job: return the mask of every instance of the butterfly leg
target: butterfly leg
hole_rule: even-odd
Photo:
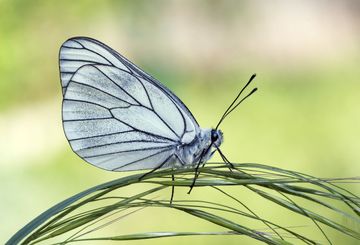
[[[203,157],[206,152],[211,148],[212,144],[210,144],[210,146],[205,150],[203,150],[200,156],[200,158],[197,164],[195,169],[195,173],[192,184],[191,183],[190,190],[189,189],[188,194],[190,194],[194,186],[195,186],[196,180],[198,177],[200,173],[199,169],[202,162]]]
[[[170,201],[170,205],[172,205],[172,203],[174,195],[175,187],[173,183],[172,188]],[[174,183],[175,179],[173,173],[172,176],[172,180]]]
[[[219,153],[221,157],[225,164],[227,164],[230,171],[232,172],[233,169],[236,169],[234,165],[229,161],[219,148],[217,147],[216,149]]]
[[[188,192],[188,194],[190,194],[194,186],[195,186],[196,180],[198,177],[200,173],[199,168],[200,170],[200,167],[201,163],[203,168],[205,164],[206,163],[202,161],[203,159],[203,158],[206,154],[211,148],[214,145],[213,142],[206,148],[206,150],[204,149],[201,154],[198,162],[195,169],[195,173],[193,181]],[[214,153],[216,150],[212,152],[211,155],[214,154]],[[219,149],[219,148],[215,146],[218,151]]]
[[[184,161],[183,163],[183,161],[175,152],[174,157],[175,158],[177,158],[178,162],[183,166],[187,165],[185,163]],[[176,186],[172,185],[172,189],[170,201],[170,206],[172,203],[174,195],[175,187]],[[174,183],[175,179],[173,173],[172,176],[172,180]]]
[[[195,186],[196,180],[198,177],[200,173],[199,170],[201,162],[199,161],[195,169],[195,173],[192,183],[190,187],[190,191],[189,189],[188,194],[190,194],[194,186]]]
[[[142,175],[139,179],[140,182],[144,177],[145,177],[150,174],[163,167],[173,155],[171,155],[167,158],[160,164],[156,167],[150,171]]]
[[[159,169],[165,165],[174,155],[170,155],[169,157],[158,166],[150,171],[142,175],[139,179],[140,182],[143,178]],[[172,185],[172,190],[170,200],[170,206],[172,203],[174,195],[175,187],[176,186]],[[172,181],[176,180],[175,179],[174,175],[172,173],[171,177],[172,175]]]

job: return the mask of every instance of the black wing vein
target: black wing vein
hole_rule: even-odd
[[[120,98],[119,97],[109,93],[105,91],[91,85],[80,82],[79,81],[71,80],[70,82],[72,83],[79,84],[79,85],[88,87],[99,91],[100,92],[117,99],[125,103],[132,105],[131,103]],[[138,101],[135,102],[139,103]],[[112,108],[107,108],[110,109]]]
[[[92,158],[102,156],[117,154],[121,153],[134,152],[141,151],[163,149],[168,149],[166,150],[174,149],[174,146],[170,145],[172,146],[158,147],[151,147],[136,149],[126,150],[114,152],[100,154],[87,156],[82,156],[85,158]]]
[[[125,167],[130,165],[147,159],[160,154],[171,150],[172,149],[165,149],[145,157],[125,164],[120,167],[119,167],[112,169],[112,171],[116,171],[117,170]],[[168,157],[165,161],[165,162],[168,161]],[[168,156],[170,157],[173,155]]]
[[[71,142],[81,140],[91,139],[95,139],[100,137],[116,135],[129,133],[130,132],[135,132],[138,130],[135,130],[131,129],[133,130],[122,131],[111,133],[99,135],[94,136],[82,137],[78,138],[68,139],[70,143]]]

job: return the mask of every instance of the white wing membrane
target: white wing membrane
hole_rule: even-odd
[[[81,155],[85,158],[95,157],[102,156],[111,155],[119,153],[126,153],[140,150],[143,151],[148,149],[149,150],[153,150],[160,149],[166,147],[170,147],[172,146],[168,143],[147,142],[145,141],[134,141],[130,142],[122,142],[96,146],[93,147],[83,148],[77,151],[78,154]]]
[[[143,149],[135,151],[125,152],[120,152],[112,154],[83,158],[87,161],[99,167],[110,170],[115,171],[124,171],[144,169],[152,169],[158,167],[160,163],[164,163],[171,158],[175,150],[170,148],[166,148],[164,149]]]
[[[107,109],[111,108],[124,107],[128,107],[130,104],[123,100],[96,88],[83,83],[79,83],[74,81],[68,87],[66,95],[66,98],[75,101],[91,103]],[[71,111],[71,108],[67,109]]]
[[[63,124],[66,135],[71,145],[71,140],[76,139],[90,137],[105,135],[117,133],[121,133],[125,131],[131,130],[132,128],[124,124],[113,118],[109,118],[105,119],[91,119],[93,120],[86,119],[70,121],[63,120]]]
[[[79,101],[65,100],[63,106],[63,119],[64,121],[71,120],[90,119],[101,118],[109,118],[112,116],[110,112],[105,108],[102,106],[98,105],[88,102]]]
[[[127,97],[126,101],[129,103],[140,105],[144,106],[151,109],[150,97],[149,99],[148,93],[145,89],[143,84],[135,77],[127,72],[121,70],[115,67],[103,66],[97,66],[98,69],[106,76],[108,81],[114,84],[119,88],[117,89],[122,91],[127,95],[121,95],[122,98]]]
[[[102,67],[102,69],[106,70],[105,72],[100,70],[99,66],[94,66],[86,65],[88,66],[81,67],[72,78],[71,80],[83,86],[86,86],[90,88],[84,90],[91,92],[88,96],[94,97],[94,95],[101,96],[105,96],[105,99],[110,101],[114,99],[116,103],[112,106],[106,106],[109,108],[117,107],[116,105],[122,104],[124,101],[126,105],[135,104],[139,105],[139,103],[132,97],[120,86],[104,74],[111,72],[107,69],[112,67]],[[68,86],[68,91],[72,88]]]
[[[147,108],[139,106],[132,106],[128,108],[120,108],[111,110],[111,112],[114,116],[116,118],[127,125],[131,125],[135,129],[141,130],[150,134],[177,142],[180,138],[158,115],[151,110]]]
[[[109,53],[110,48],[107,49],[96,43],[95,42],[97,41],[93,40],[84,38],[75,38],[67,41],[61,46],[59,58],[60,60],[60,72],[63,90],[63,93],[65,93],[66,88],[73,74],[82,66],[89,64],[101,64],[113,66],[117,67],[126,71],[130,72],[128,68],[110,52]]]
[[[199,127],[192,115],[178,98],[162,85],[110,48],[95,40],[84,38],[74,38],[65,42],[60,50],[60,71],[64,96],[63,103],[63,124],[65,133],[73,150],[81,157],[90,163],[101,168],[114,171],[121,171],[167,167],[174,161],[176,146],[183,144],[190,143],[199,131]]]
[[[139,132],[134,130],[130,130],[120,133],[108,134],[100,136],[81,138],[71,140],[71,144],[74,150],[76,151],[93,147],[116,144],[123,142],[148,142],[161,143],[165,143],[169,145],[173,143],[173,142],[152,136],[145,133]]]
[[[151,84],[146,82],[144,79],[141,79],[151,99],[153,108],[158,114],[160,118],[166,118],[166,122],[173,131],[179,138],[185,132],[185,128],[186,124],[184,115],[180,110],[169,97],[163,95],[162,91],[158,88]],[[195,131],[194,125],[191,124],[192,127],[191,130]]]
[[[110,65],[112,64],[103,57],[99,55],[95,56],[93,51],[81,47],[80,44],[73,41],[68,41],[68,44],[67,42],[62,46],[61,55],[60,59],[64,61],[62,62],[70,61],[75,58],[80,61],[84,61],[88,62],[105,64]],[[64,45],[67,44],[74,47],[69,47],[65,46]],[[75,46],[78,45],[77,47]]]

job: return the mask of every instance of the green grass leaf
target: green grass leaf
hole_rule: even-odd
[[[63,244],[83,241],[112,240],[119,241],[181,236],[225,235],[239,236],[246,236],[270,244],[291,244],[291,241],[297,240],[307,244],[314,244],[319,243],[309,237],[295,230],[288,224],[280,224],[259,215],[236,194],[240,191],[248,190],[266,202],[282,208],[287,212],[309,219],[330,244],[331,240],[325,231],[324,227],[329,227],[341,234],[360,240],[360,232],[356,228],[360,223],[359,213],[360,207],[360,201],[359,197],[341,186],[341,181],[350,184],[358,184],[359,178],[323,179],[292,171],[254,163],[233,164],[237,168],[231,171],[222,163],[209,163],[201,169],[200,177],[196,182],[195,188],[201,189],[206,188],[221,196],[221,200],[231,200],[232,205],[219,201],[212,200],[211,196],[195,199],[190,194],[188,199],[174,199],[172,204],[168,200],[159,198],[161,191],[172,188],[188,188],[192,183],[195,169],[166,169],[148,174],[140,181],[141,174],[135,174],[108,182],[91,188],[75,195],[63,201],[41,214],[20,230],[9,240],[6,244],[35,244],[43,242],[49,242]],[[151,231],[127,234],[119,234],[93,237],[93,234],[115,224],[119,221],[145,209],[159,208],[166,212],[180,212],[188,215],[188,219],[198,219],[218,227],[218,231]],[[346,226],[337,222],[333,215],[351,220],[355,225]],[[244,219],[249,220],[257,226],[264,226],[266,231],[257,229],[252,226],[247,226],[242,223]],[[125,188],[135,188],[134,193],[126,195]],[[332,216],[323,215],[321,211],[332,212]],[[312,206],[308,207],[309,202]]]

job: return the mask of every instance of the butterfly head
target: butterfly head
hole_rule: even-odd
[[[194,144],[190,145],[191,150],[189,151],[194,151],[193,156],[192,163],[198,163],[201,158],[201,162],[205,162],[209,160],[214,153],[214,149],[215,150],[219,148],[223,141],[223,134],[221,130],[215,129],[201,129],[201,131],[197,138],[198,141]]]

